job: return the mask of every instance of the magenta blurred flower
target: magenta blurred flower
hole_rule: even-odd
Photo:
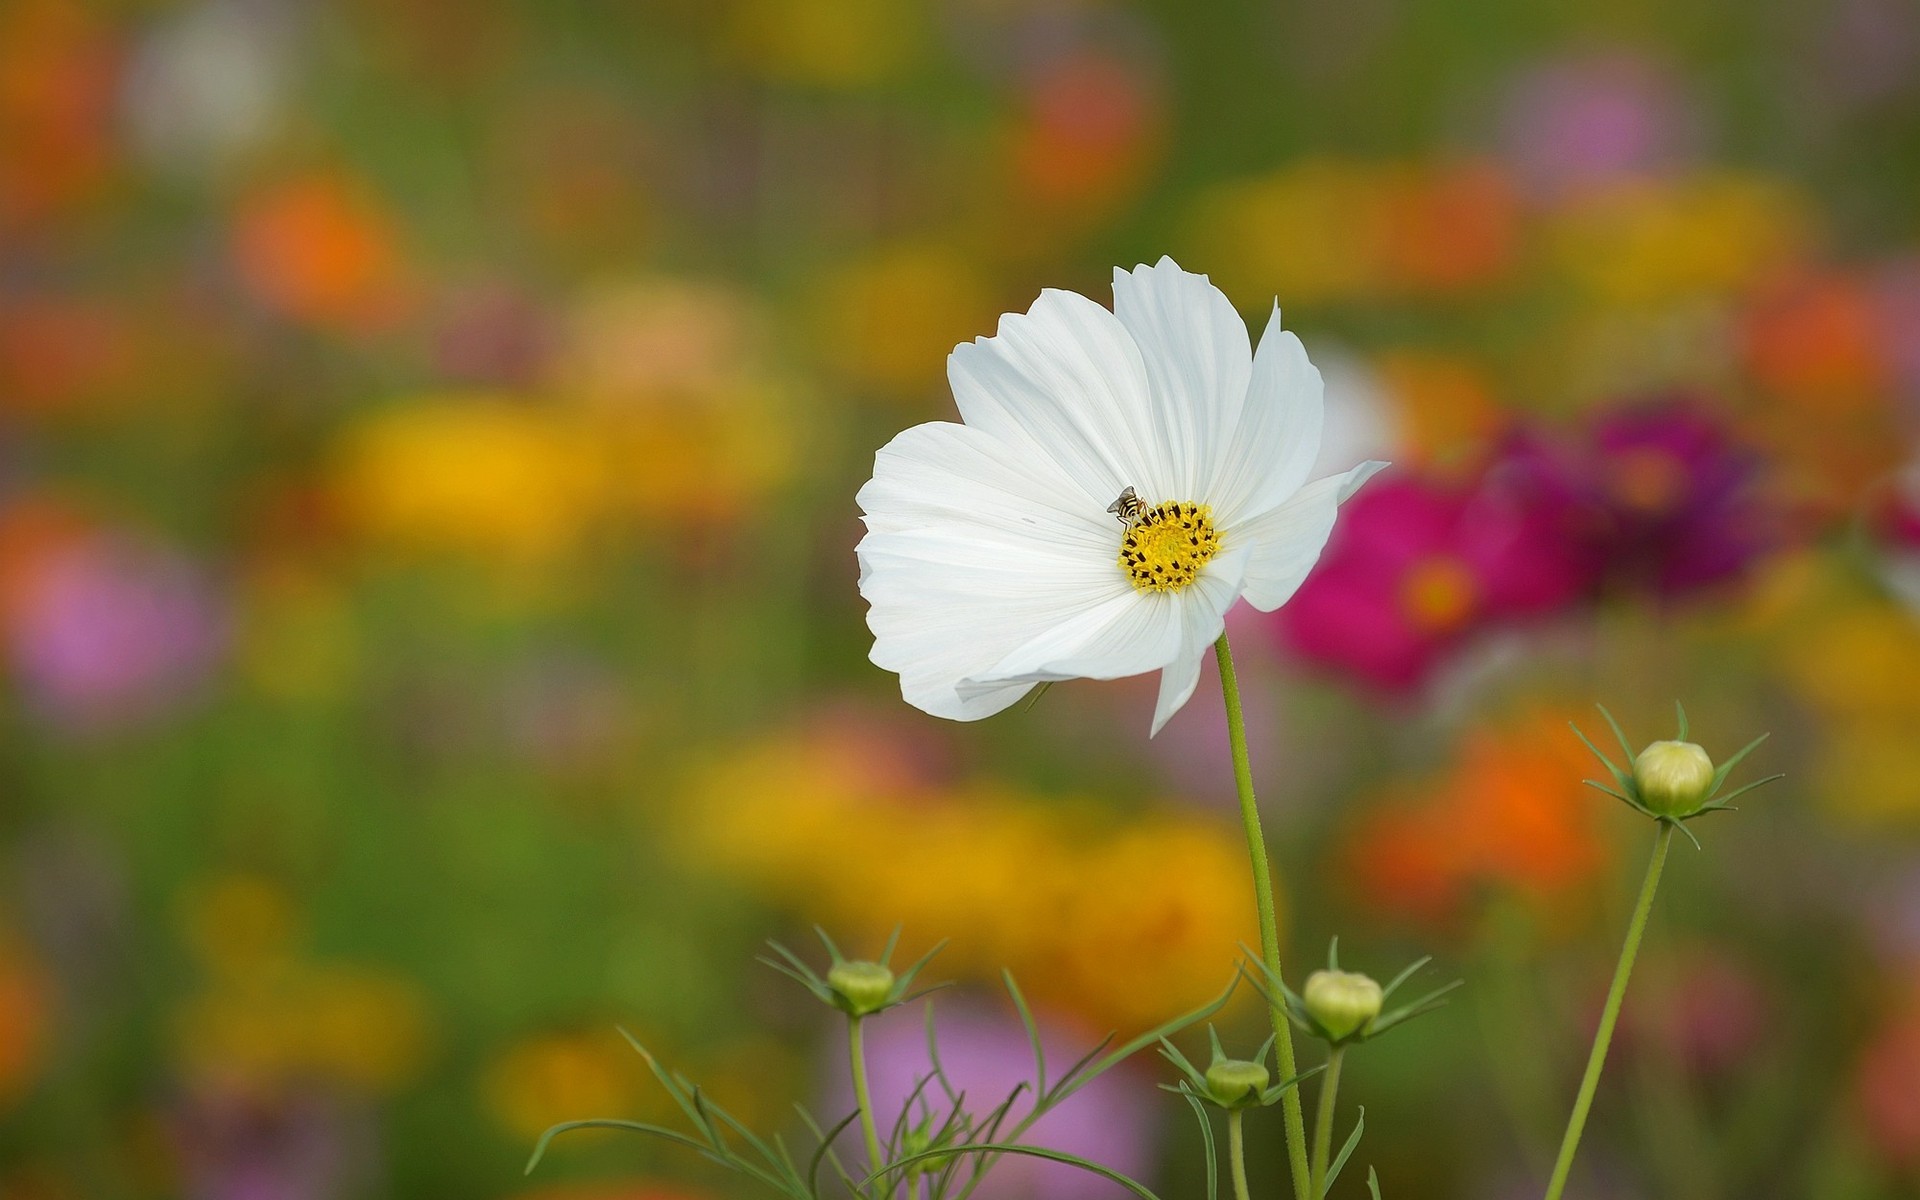
[[[1516,470],[1503,454],[1473,479],[1457,484],[1412,474],[1389,476],[1352,501],[1321,562],[1291,602],[1271,618],[1286,644],[1305,660],[1346,670],[1377,686],[1402,690],[1419,684],[1444,655],[1490,624],[1550,613],[1582,597],[1593,579],[1594,561],[1579,541],[1565,537],[1568,498],[1539,488],[1531,472]]]
[[[210,671],[224,644],[223,618],[210,583],[196,565],[176,551],[115,534],[88,535],[53,548],[29,568],[4,614],[4,635],[11,667],[29,704],[53,722],[79,731],[123,724],[159,713],[189,697]]]
[[[1509,93],[1503,132],[1506,154],[1526,181],[1555,194],[1618,177],[1662,170],[1684,160],[1696,137],[1697,120],[1676,77],[1654,60],[1628,49],[1585,53],[1546,62],[1521,75]]]
[[[1084,1157],[1138,1179],[1156,1164],[1160,1123],[1151,1104],[1152,1090],[1122,1068],[1094,1080],[1036,1122],[1022,1141]],[[1024,1081],[1032,1089],[1033,1056],[1024,1027],[1014,1015],[963,1003],[942,1003],[936,1011],[941,1062],[954,1089],[965,1094],[967,1109],[979,1120]],[[923,1024],[917,1012],[902,1011],[866,1022],[869,1074],[876,1111],[887,1129],[930,1067]],[[1001,1159],[976,1194],[984,1200],[1119,1200],[1129,1194],[1117,1185],[1072,1166],[1021,1157]],[[1039,1023],[1050,1068],[1056,1073],[1078,1059],[1095,1041],[1052,1026],[1043,1017]],[[852,1110],[851,1093],[844,1079],[844,1055],[835,1055],[831,1112],[836,1116]],[[1014,1125],[1031,1107],[1028,1092],[1020,1094],[1004,1127]],[[937,1086],[931,1089],[936,1128],[948,1112]]]

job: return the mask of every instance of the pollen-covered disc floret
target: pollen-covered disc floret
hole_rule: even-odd
[[[1142,592],[1167,592],[1181,590],[1194,582],[1202,566],[1216,555],[1221,543],[1208,505],[1185,502],[1169,502],[1141,512],[1138,518],[1129,525],[1122,539],[1119,563],[1136,589]]]

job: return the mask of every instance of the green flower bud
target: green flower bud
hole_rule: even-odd
[[[1320,970],[1310,974],[1301,995],[1306,1010],[1334,1042],[1339,1042],[1367,1031],[1380,1013],[1383,1005],[1382,987],[1371,978],[1362,974],[1333,970]]]
[[[895,976],[887,966],[870,961],[847,960],[834,963],[827,975],[827,985],[842,1002],[842,1006],[851,1016],[862,1016],[881,1010],[891,1001]]]
[[[1635,788],[1642,803],[1655,814],[1667,817],[1683,817],[1691,815],[1707,802],[1713,789],[1715,765],[1701,746],[1690,742],[1656,741],[1647,746],[1633,762],[1633,776]]]
[[[1245,1060],[1222,1059],[1209,1066],[1205,1074],[1205,1080],[1209,1094],[1216,1102],[1225,1107],[1237,1107],[1256,1101],[1270,1082],[1270,1073],[1264,1064]]]

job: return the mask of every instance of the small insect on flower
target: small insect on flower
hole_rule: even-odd
[[[904,699],[935,716],[974,721],[1005,709],[1039,685],[1074,678],[1111,679],[1160,671],[1154,732],[1192,696],[1205,653],[1222,634],[1226,612],[1242,599],[1264,612],[1286,603],[1318,560],[1341,504],[1382,464],[1370,462],[1309,482],[1322,437],[1322,382],[1296,335],[1281,329],[1277,306],[1256,351],[1238,312],[1208,280],[1165,259],[1115,274],[1113,309],[1071,292],[1045,290],[1026,313],[1004,315],[995,334],[956,347],[947,364],[961,423],[930,422],[901,432],[876,455],[873,477],[857,495],[868,531],[856,549],[876,664],[899,674]]]

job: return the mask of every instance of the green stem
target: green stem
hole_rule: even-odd
[[[1230,1172],[1236,1200],[1249,1200],[1249,1191],[1247,1183],[1244,1157],[1243,1112],[1236,1108],[1228,1111],[1227,1117]]]
[[[1263,960],[1276,983],[1281,979],[1277,920],[1267,850],[1254,795],[1240,694],[1227,635],[1223,632],[1215,646],[1226,712],[1235,778],[1251,861]],[[1296,1200],[1312,1200],[1303,1110],[1297,1087],[1288,1089],[1281,1098],[1290,1172]],[[1284,1080],[1298,1074],[1291,1025],[1278,995],[1271,995],[1270,1011],[1279,1077]]]
[[[1610,987],[1585,1072],[1545,1195],[1545,1200],[1559,1200],[1563,1192],[1599,1081],[1639,946],[1659,883],[1673,831],[1673,823],[1664,820],[1659,822],[1653,851]]]
[[[1330,1049],[1326,1069],[1321,1077],[1311,1165],[1311,1184],[1313,1196],[1320,1197],[1325,1193],[1336,1109],[1336,1100],[1345,1050],[1345,1046],[1335,1046]]]
[[[872,1171],[878,1173],[885,1167],[885,1163],[873,1111],[865,1064],[863,1042],[863,1018],[856,1016],[849,1019],[849,1050],[852,1081],[866,1147]]]

